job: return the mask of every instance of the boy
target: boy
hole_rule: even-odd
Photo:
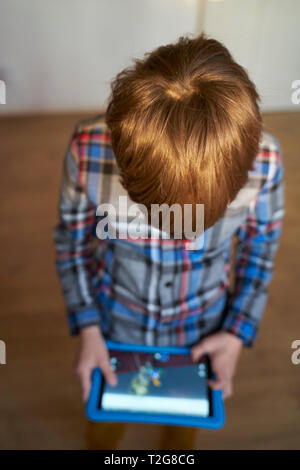
[[[76,370],[80,379],[84,401],[88,398],[92,368],[99,366],[109,384],[116,384],[116,376],[110,366],[104,338],[140,344],[192,346],[192,356],[195,361],[205,352],[210,355],[217,381],[210,386],[222,389],[225,398],[232,394],[232,381],[242,346],[250,347],[254,344],[267,298],[267,288],[272,276],[274,258],[281,232],[283,209],[283,172],[279,142],[263,129],[258,103],[259,97],[245,70],[234,61],[226,48],[217,41],[201,35],[193,39],[182,37],[176,43],[160,47],[117,75],[111,85],[112,91],[105,115],[78,124],[71,139],[65,159],[59,206],[60,221],[55,230],[58,270],[68,311],[71,334],[80,336]],[[135,239],[131,237],[99,239],[97,209],[100,204],[115,204],[119,195],[127,195],[130,200],[149,208],[154,204],[204,204],[204,245],[190,250],[187,239],[154,237]],[[237,241],[234,259],[235,281],[233,289],[229,289],[230,246],[234,236]]]

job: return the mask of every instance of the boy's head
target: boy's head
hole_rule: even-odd
[[[134,202],[144,204],[149,210],[152,204],[204,204],[204,229],[214,224],[223,214],[227,206],[235,197],[246,181],[258,149],[262,126],[258,104],[259,98],[255,86],[250,80],[245,70],[235,62],[226,48],[220,43],[203,35],[196,38],[180,37],[177,43],[160,47],[145,56],[143,60],[134,59],[134,66],[125,69],[116,76],[111,85],[111,94],[106,113],[106,123],[110,131],[112,147],[121,173],[121,182]]]

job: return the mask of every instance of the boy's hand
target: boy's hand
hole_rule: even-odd
[[[191,348],[191,353],[193,361],[198,361],[203,354],[207,353],[211,360],[212,369],[216,377],[216,381],[209,380],[208,382],[211,388],[216,389],[222,389],[223,393],[223,398],[227,398],[232,395],[233,388],[232,385],[232,381],[241,350],[243,345],[242,340],[230,333],[224,332],[219,332],[205,338],[199,343],[195,345]]]
[[[78,354],[75,363],[75,370],[76,374],[79,379],[82,391],[82,397],[84,402],[88,400],[91,384],[91,380],[92,370],[97,367],[99,367],[108,383],[113,386],[117,384],[117,377],[115,372],[111,368],[109,354],[104,339],[98,326],[90,326],[92,327],[87,327],[81,330],[80,334]]]

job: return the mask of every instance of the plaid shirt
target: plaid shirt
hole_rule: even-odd
[[[279,142],[264,130],[261,140],[260,149],[246,184],[218,222],[204,232],[204,244],[198,249],[188,250],[187,240],[153,238],[100,240],[96,235],[96,226],[100,219],[96,215],[97,206],[102,203],[116,204],[117,196],[127,194],[120,183],[118,166],[112,150],[109,132],[101,116],[77,124],[69,143],[64,161],[59,202],[59,221],[54,230],[56,250],[56,265],[67,309],[71,334],[76,335],[82,328],[92,325],[99,325],[104,336],[117,341],[160,346],[189,346],[215,331],[227,331],[241,338],[245,346],[253,346],[267,299],[267,287],[273,275],[274,258],[281,232],[284,209],[283,170]],[[230,255],[233,236],[237,239],[234,262],[235,283],[232,290],[229,287]]]

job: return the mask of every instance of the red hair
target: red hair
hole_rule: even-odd
[[[262,128],[261,117],[258,104],[259,96],[245,69],[235,62],[227,49],[219,42],[202,34],[196,38],[180,37],[176,43],[159,47],[141,59],[134,59],[134,65],[117,74],[111,84],[111,93],[106,111],[105,120],[111,135],[112,147],[120,169],[122,183],[132,200],[149,208],[151,204],[195,203],[204,204],[205,216],[205,229],[214,224],[223,214],[227,206],[246,182],[258,149]]]

